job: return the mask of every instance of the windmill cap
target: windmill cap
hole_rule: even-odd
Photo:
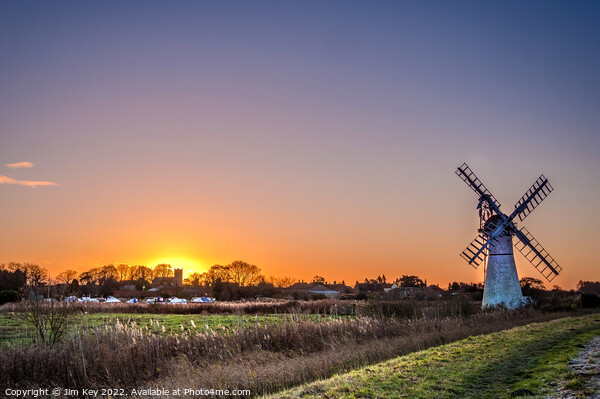
[[[481,232],[486,235],[489,236],[503,223],[503,219],[498,215],[493,215],[487,219]],[[501,235],[503,236],[508,235],[513,233],[511,229],[507,227]]]

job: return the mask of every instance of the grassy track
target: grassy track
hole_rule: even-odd
[[[455,398],[459,397],[488,398],[509,397],[510,393],[520,388],[529,390],[540,397],[553,392],[555,382],[572,380],[574,376],[570,375],[566,362],[578,353],[586,342],[600,334],[600,315],[595,314],[582,317],[561,319],[543,323],[537,323],[483,336],[474,337],[404,356],[385,362],[279,393],[273,397],[294,398],[319,397],[368,398]]]

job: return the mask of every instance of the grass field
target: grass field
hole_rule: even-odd
[[[327,321],[333,318],[345,317],[347,316],[326,316],[310,314],[282,314],[260,315],[210,315],[188,314],[142,314],[120,313],[93,313],[76,316],[70,327],[70,331],[90,330],[98,327],[124,325],[143,329],[156,334],[182,334],[194,332],[204,332],[209,330],[218,331],[226,331],[241,328],[249,328],[258,325],[278,325],[283,323],[309,320],[316,321]],[[32,331],[20,314],[9,313],[0,314],[0,347],[19,342],[25,343],[32,341]]]
[[[344,374],[279,393],[273,396],[279,398],[331,397],[350,398],[451,398],[464,397],[493,398],[508,397],[519,388],[529,390],[539,397],[544,397],[554,392],[558,381],[567,381],[573,387],[584,388],[575,376],[570,374],[567,362],[582,349],[584,344],[600,334],[600,315],[591,314],[583,317],[560,319],[543,323],[536,323],[482,336],[472,337],[453,343],[428,349]],[[580,391],[581,396],[585,397],[586,392]]]

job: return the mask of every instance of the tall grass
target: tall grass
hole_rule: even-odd
[[[74,303],[69,306],[74,312],[87,313],[121,313],[144,314],[250,314],[255,315],[278,314],[335,314],[339,312],[350,313],[363,316],[382,317],[416,318],[427,317],[467,316],[480,311],[480,303],[463,297],[446,300],[428,301],[409,299],[398,301],[383,301],[379,300],[361,301],[355,301],[328,299],[309,301],[284,300],[277,302],[226,302],[175,304],[138,304],[116,303],[112,304],[98,303]],[[25,302],[7,304],[0,307],[0,313],[26,312],[28,309]]]
[[[295,301],[284,301],[277,302],[226,302],[204,303],[172,304],[160,304],[96,303],[75,303],[71,305],[73,309],[80,312],[95,313],[170,314],[257,314],[261,315],[268,314],[301,313],[325,314],[330,312],[332,306],[341,302],[337,300]],[[27,310],[24,303],[13,303],[0,306],[0,313],[15,312],[22,312]]]

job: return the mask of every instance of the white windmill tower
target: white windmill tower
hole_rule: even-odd
[[[514,211],[508,216],[500,211],[500,204],[465,163],[457,169],[456,174],[476,192],[479,197],[478,205],[480,220],[479,234],[466,249],[460,254],[473,268],[478,268],[487,257],[487,267],[485,271],[485,282],[482,306],[486,307],[503,305],[508,308],[517,308],[524,304],[516,268],[513,250],[513,235],[518,239],[514,245],[525,257],[548,281],[552,281],[562,269],[532,235],[524,228],[518,229],[513,221],[518,216],[521,222],[546,198],[553,189],[544,175],[540,176],[520,200],[516,203]]]

